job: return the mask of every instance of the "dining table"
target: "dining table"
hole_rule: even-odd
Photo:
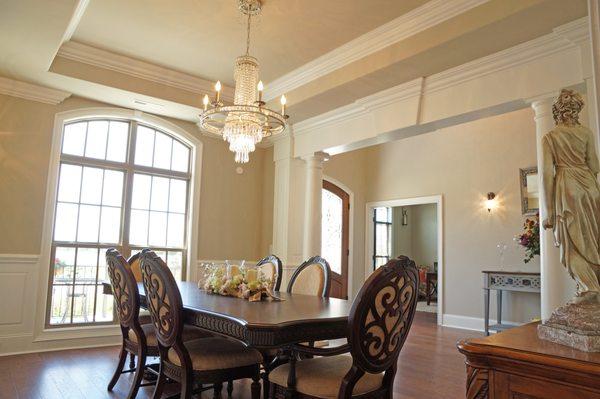
[[[348,338],[348,317],[352,304],[348,300],[282,292],[274,293],[280,300],[265,300],[254,302],[239,298],[210,293],[200,288],[194,282],[177,282],[181,294],[184,311],[184,323],[238,340],[247,345],[259,349],[276,349],[297,343]],[[146,295],[142,283],[138,283],[141,306],[146,308]],[[104,283],[104,293],[111,293],[110,283]]]

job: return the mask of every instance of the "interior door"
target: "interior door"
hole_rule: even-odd
[[[332,276],[330,296],[332,297],[348,299],[348,268],[349,246],[349,216],[350,198],[348,193],[336,185],[324,179],[322,193],[322,213],[321,256],[325,258],[329,263],[332,271]]]

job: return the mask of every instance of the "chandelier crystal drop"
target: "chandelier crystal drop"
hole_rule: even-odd
[[[200,127],[209,132],[221,135],[225,141],[229,143],[229,150],[235,153],[235,163],[248,163],[250,152],[255,151],[257,145],[266,137],[283,132],[287,125],[285,110],[286,98],[282,95],[281,102],[282,109],[280,113],[265,107],[265,103],[262,99],[264,85],[259,79],[259,63],[257,59],[249,54],[251,17],[260,13],[262,5],[259,0],[239,0],[239,10],[248,17],[246,49],[246,54],[237,58],[234,67],[235,93],[233,105],[224,105],[220,100],[222,86],[219,81],[215,86],[215,100],[209,105],[209,98],[206,94],[203,99],[204,111],[200,117]]]

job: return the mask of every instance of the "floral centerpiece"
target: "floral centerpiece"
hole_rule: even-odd
[[[273,294],[271,279],[266,277],[255,268],[233,265],[220,265],[210,264],[205,266],[206,270],[206,277],[201,287],[208,292],[225,296],[231,296],[246,299],[252,302],[259,301],[265,298],[270,298],[276,300],[281,300]]]
[[[540,254],[540,233],[539,212],[535,217],[531,219],[527,218],[524,224],[524,232],[515,236],[515,240],[517,243],[525,248],[525,257],[524,262],[527,263],[532,260],[535,256]]]

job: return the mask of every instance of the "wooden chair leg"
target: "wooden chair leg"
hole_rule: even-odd
[[[254,399],[260,399],[261,393],[260,377],[260,373],[258,371],[252,378],[253,381],[251,385],[251,398]]]
[[[122,373],[123,369],[126,359],[127,355],[127,351],[126,351],[123,346],[119,355],[119,358],[115,372],[108,385],[107,389],[108,391],[112,391],[112,390],[116,384],[119,378]]]
[[[180,398],[183,399],[191,399],[193,392],[193,381],[194,381],[192,372],[188,373],[183,370],[182,371],[181,390],[181,394]]]
[[[127,398],[130,399],[135,399],[143,380],[145,370],[146,356],[145,350],[141,347],[138,354],[138,360],[131,388]]]
[[[162,370],[162,364],[161,364],[158,377],[155,388],[152,398],[155,399],[161,399],[166,381],[166,376],[165,376],[163,371]]]
[[[130,353],[129,367],[130,369],[134,369],[135,367],[135,355],[134,353]]]
[[[233,380],[229,380],[227,384],[227,393],[229,398],[233,397],[232,396],[233,390]]]
[[[214,383],[214,389],[213,387],[214,392],[213,397],[214,399],[218,399],[221,398],[222,384],[221,382],[217,383]]]

